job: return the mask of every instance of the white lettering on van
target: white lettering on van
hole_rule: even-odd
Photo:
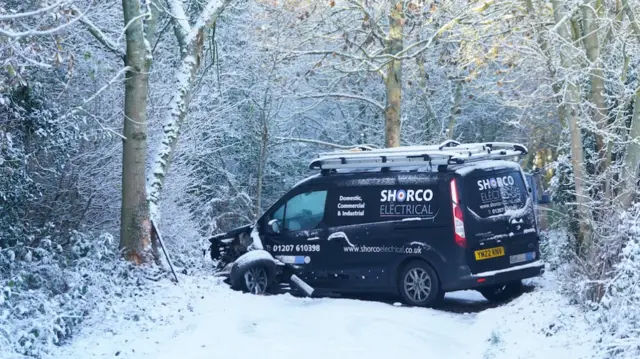
[[[515,185],[515,181],[514,176],[509,175],[501,177],[493,177],[488,179],[478,180],[477,183],[479,191],[483,191],[491,189],[507,187]]]
[[[429,189],[407,190],[400,189],[398,190],[382,190],[381,195],[380,202],[404,202],[406,201],[411,202],[427,202],[432,201],[434,194],[433,190]]]

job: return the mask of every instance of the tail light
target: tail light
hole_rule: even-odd
[[[459,206],[457,185],[456,184],[456,180],[452,179],[450,183],[452,207],[453,212],[454,230],[454,238],[456,243],[459,247],[466,248],[467,244],[464,228],[463,212],[460,206]]]

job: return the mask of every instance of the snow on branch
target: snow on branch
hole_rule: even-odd
[[[49,29],[44,30],[28,29],[30,30],[15,32],[4,28],[0,28],[0,35],[2,35],[11,38],[19,38],[29,36],[38,36],[51,35],[61,31],[72,25],[80,20],[84,15],[83,13],[79,13],[79,17],[78,15],[69,21],[63,24]],[[34,13],[39,12],[39,14],[45,11],[41,9],[33,12]],[[32,14],[27,16],[33,16]],[[22,16],[23,19],[26,16]]]
[[[188,99],[193,86],[200,63],[198,60],[202,52],[202,45],[206,36],[205,30],[211,27],[225,8],[230,4],[232,0],[212,0],[207,3],[197,20],[195,26],[191,27],[188,24],[182,2],[178,0],[170,0],[171,13],[176,17],[178,24],[175,32],[181,47],[182,60],[175,74],[176,86],[169,104],[169,114],[163,126],[163,135],[153,160],[152,170],[147,180],[149,206],[151,219],[158,221],[160,199],[167,173],[169,169],[173,153],[176,147],[181,127],[187,115],[188,109]],[[188,32],[184,31],[187,27]]]
[[[302,95],[297,97],[298,99],[311,98],[325,98],[329,97],[342,98],[360,100],[368,103],[373,105],[382,111],[385,111],[385,106],[380,103],[372,99],[362,96],[352,94],[344,93],[326,93],[324,94]]]
[[[75,0],[62,0],[55,3],[37,10],[6,15],[0,15],[0,21],[5,21],[14,20],[22,18],[30,17],[43,14],[53,10],[57,8],[62,7],[73,2]]]
[[[445,32],[451,29],[464,18],[460,16],[453,19],[442,26],[430,37],[427,39],[419,41],[407,46],[401,51],[396,54],[383,53],[379,55],[379,57],[388,59],[388,61],[397,60],[403,60],[412,59],[419,55],[431,47],[435,40]],[[415,47],[420,47],[411,53],[410,53]],[[389,62],[386,62],[382,64],[384,66]]]
[[[567,14],[558,21],[557,21],[555,25],[555,26],[549,31],[554,33],[558,31],[558,29],[576,13],[580,8],[580,6],[576,6],[571,9],[571,10],[567,12]]]
[[[319,140],[301,138],[281,137],[276,137],[276,139],[284,143],[289,142],[294,142],[307,143],[319,145],[337,149],[343,149],[347,150],[352,149],[355,147],[378,148],[373,145],[364,144],[358,145],[342,145],[328,142]]]
[[[118,80],[123,74],[132,69],[132,68],[127,66],[122,68],[121,70],[116,73],[116,75],[102,87],[91,96],[85,99],[81,105],[77,106],[69,111],[60,118],[62,120],[74,115],[79,112],[84,110],[84,106],[91,102],[95,99],[103,92]]]
[[[75,6],[72,6],[72,10],[74,15],[79,17],[81,23],[86,26],[88,31],[107,49],[123,59],[125,58],[125,53],[118,47],[114,41],[110,39],[91,21],[85,16],[79,16],[80,12]]]
[[[211,0],[205,7],[203,11],[199,17],[195,25],[191,30],[187,39],[187,43],[189,43],[196,40],[199,32],[206,28],[210,28],[214,24],[218,17],[226,7],[231,1],[229,0]]]
[[[199,16],[193,28],[189,23],[189,18],[185,12],[182,0],[170,0],[168,6],[172,16],[175,21],[174,32],[184,55],[195,42],[200,32],[206,28],[210,28],[224,9],[232,1],[228,0],[213,0],[208,2]]]
[[[182,52],[186,51],[187,45],[186,43],[188,35],[191,31],[191,26],[189,23],[189,19],[185,12],[183,4],[181,0],[169,0],[168,3],[168,7],[171,15],[174,20],[174,29],[175,35],[180,47],[181,51]]]
[[[146,18],[151,18],[152,16],[151,12],[144,12],[146,13],[141,13],[141,14],[132,18],[126,25],[122,30],[121,34],[120,35],[117,40],[119,42],[124,38],[126,33],[130,26],[131,26],[138,20],[142,20]]]

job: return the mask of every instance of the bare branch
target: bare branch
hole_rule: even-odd
[[[80,16],[76,17],[69,21],[59,26],[46,30],[36,30],[32,29],[25,31],[19,32],[15,32],[7,30],[0,28],[0,34],[10,38],[18,38],[28,36],[36,36],[51,35],[61,31],[77,22],[82,18],[83,14],[80,14]]]
[[[355,147],[359,147],[378,148],[373,145],[364,144],[356,145],[342,145],[323,141],[319,140],[300,138],[282,137],[276,137],[275,139],[285,142],[294,142],[309,143],[339,149],[351,149]]]
[[[127,30],[132,24],[138,20],[143,19],[143,18],[152,16],[150,12],[145,12],[131,19],[122,30],[121,34],[120,35],[117,40],[118,44],[125,35]]]
[[[115,76],[102,87],[97,91],[90,97],[84,100],[83,101],[82,105],[76,107],[69,111],[60,118],[64,119],[74,115],[79,112],[85,109],[83,107],[92,101],[113,84],[119,79],[121,75],[132,69],[132,68],[127,66],[122,68]]]
[[[123,50],[122,50],[110,39],[91,21],[85,16],[79,16],[80,12],[74,5],[72,7],[73,14],[79,17],[82,24],[86,26],[88,31],[107,49],[123,59],[125,58],[125,54]]]
[[[327,93],[323,94],[302,95],[297,97],[298,99],[311,98],[325,98],[330,97],[341,98],[354,99],[366,102],[373,105],[382,111],[385,111],[385,106],[380,103],[372,99],[362,96],[352,94],[344,93]]]
[[[100,121],[98,117],[85,110],[84,108],[80,107],[78,109],[93,119],[101,128],[102,129],[115,135],[119,137],[124,140],[128,139],[127,138],[121,134],[110,128],[104,126]]]
[[[5,21],[18,19],[28,17],[39,15],[50,11],[57,8],[73,2],[75,0],[61,0],[61,1],[34,11],[18,13],[14,14],[6,15],[0,15],[0,21]]]

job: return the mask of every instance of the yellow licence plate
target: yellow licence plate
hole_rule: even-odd
[[[476,261],[477,260],[481,260],[488,259],[496,257],[504,256],[505,254],[504,247],[496,247],[487,249],[481,250],[479,250],[474,252]]]

